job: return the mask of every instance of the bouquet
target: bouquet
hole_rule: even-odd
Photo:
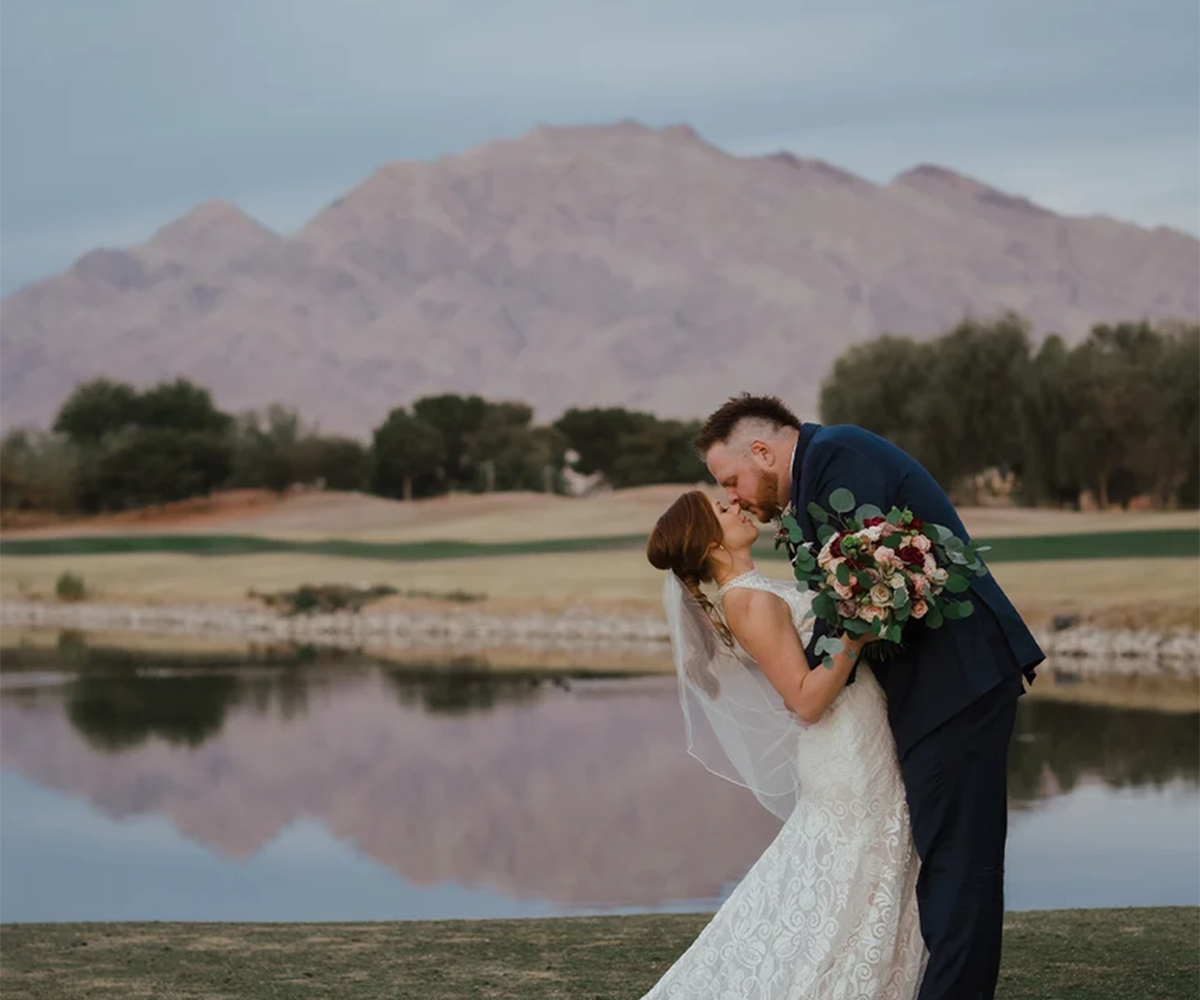
[[[825,667],[832,667],[832,657],[843,650],[841,635],[860,636],[871,635],[883,641],[865,645],[864,654],[875,660],[886,659],[901,647],[906,624],[916,619],[931,628],[941,627],[946,620],[966,618],[975,610],[970,598],[958,598],[969,590],[971,576],[983,576],[988,572],[979,555],[990,548],[961,540],[944,526],[921,522],[910,510],[894,508],[886,514],[870,503],[858,506],[851,490],[836,489],[829,498],[832,515],[813,502],[806,508],[818,527],[819,551],[803,538],[799,523],[789,515],[782,520],[782,533],[798,547],[794,567],[797,580],[816,592],[810,613],[828,624],[830,634],[819,639],[815,648]]]

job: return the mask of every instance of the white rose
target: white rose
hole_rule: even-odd
[[[892,606],[893,595],[892,590],[885,585],[881,584],[877,584],[870,589],[869,596],[870,603],[878,607],[884,608]]]

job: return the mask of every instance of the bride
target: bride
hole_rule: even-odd
[[[759,529],[736,505],[726,506],[697,491],[684,494],[661,516],[648,542],[647,555],[654,567],[667,571],[664,596],[690,752],[717,774],[749,787],[764,806],[786,821],[780,832],[691,946],[643,999],[772,1000],[913,1000],[927,959],[919,924],[916,890],[919,860],[913,846],[905,794],[882,691],[865,664],[855,664],[863,640],[846,640],[831,669],[810,669],[802,646],[811,633],[810,595],[758,573],[750,555]],[[705,581],[717,584],[717,609],[700,588]]]

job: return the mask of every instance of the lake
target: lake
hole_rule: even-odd
[[[164,920],[356,920],[509,917],[715,908],[770,840],[779,826],[745,791],[712,776],[686,753],[673,677],[605,677],[602,661],[589,676],[547,676],[544,671],[486,671],[477,659],[397,668],[347,656],[332,664],[203,665],[92,653],[76,638],[59,650],[7,653],[0,690],[0,916],[3,921]],[[1009,909],[1200,904],[1200,713],[1133,708],[1029,696],[1023,699],[1010,757]],[[1046,672],[1037,685],[1071,695],[1075,679]]]

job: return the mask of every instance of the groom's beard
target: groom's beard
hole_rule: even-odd
[[[761,475],[757,492],[753,504],[753,511],[762,523],[769,523],[782,514],[782,508],[778,500],[780,480],[778,474],[771,471],[764,471]]]

